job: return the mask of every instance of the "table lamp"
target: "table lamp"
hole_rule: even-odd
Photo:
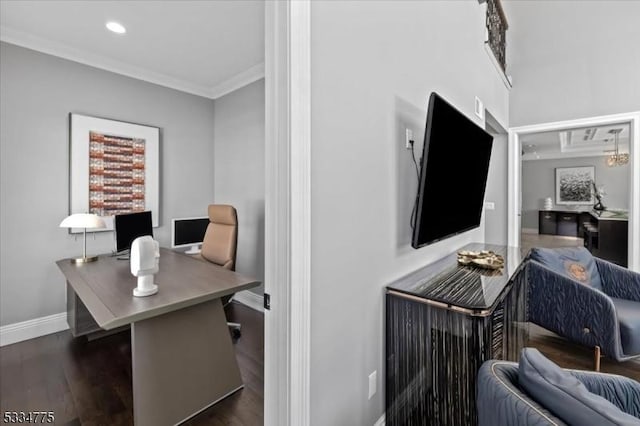
[[[60,224],[60,227],[65,228],[83,228],[83,253],[82,257],[72,258],[71,263],[81,264],[96,261],[99,256],[87,256],[86,251],[86,229],[97,229],[106,227],[104,220],[98,216],[94,214],[78,213],[80,214],[73,214],[64,219]]]

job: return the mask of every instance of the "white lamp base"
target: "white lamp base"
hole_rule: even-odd
[[[137,287],[133,289],[133,295],[136,297],[143,297],[152,295],[157,293],[158,291],[158,286],[154,284],[152,284],[149,288],[141,289],[137,288]]]

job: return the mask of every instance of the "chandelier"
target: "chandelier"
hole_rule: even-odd
[[[620,153],[619,148],[619,135],[623,130],[620,128],[609,130],[608,134],[609,133],[614,135],[614,146],[615,148],[613,153],[609,155],[606,159],[606,165],[610,167],[620,166],[628,164],[629,158],[629,153]]]

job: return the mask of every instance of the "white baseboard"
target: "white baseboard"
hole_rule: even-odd
[[[260,312],[264,312],[263,301],[263,296],[252,292],[247,290],[235,293],[233,300],[243,304],[248,307]]]
[[[538,229],[532,228],[522,228],[521,231],[524,234],[538,234]]]
[[[68,329],[67,318],[66,311],[48,316],[12,324],[0,327],[0,346],[4,346],[54,333]]]
[[[383,412],[383,415],[375,422],[374,426],[385,426],[385,415]]]

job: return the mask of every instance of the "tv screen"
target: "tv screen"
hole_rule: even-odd
[[[436,242],[479,226],[483,207],[485,190],[492,147],[493,137],[434,92],[430,95],[426,124],[416,211],[412,241],[412,247],[417,248]]]
[[[209,217],[201,217],[199,218],[187,218],[173,219],[172,234],[172,247],[177,248],[195,244],[202,243],[207,229],[210,222]]]
[[[153,237],[152,224],[152,218],[151,211],[144,211],[135,213],[116,215],[114,219],[114,224],[116,240],[116,252],[121,252],[130,249],[132,243],[137,237],[148,235]]]

